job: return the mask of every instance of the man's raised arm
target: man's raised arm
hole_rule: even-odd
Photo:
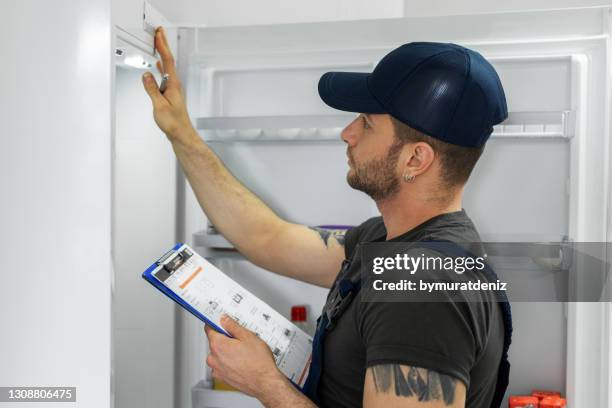
[[[212,150],[206,145],[192,125],[186,108],[183,90],[175,69],[175,63],[163,29],[158,29],[155,36],[155,46],[162,58],[157,64],[158,71],[169,74],[166,91],[161,93],[152,75],[146,72],[143,78],[144,86],[153,103],[155,121],[168,138],[200,205],[215,227],[247,258],[254,263],[271,271],[325,287],[330,286],[337,273],[344,258],[344,249],[342,240],[319,230],[287,222],[279,217],[231,174]]]

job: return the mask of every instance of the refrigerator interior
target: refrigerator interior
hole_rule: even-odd
[[[347,187],[345,148],[338,135],[351,116],[326,107],[317,96],[317,80],[324,71],[370,71],[381,56],[400,43],[422,40],[459,42],[479,51],[493,63],[505,87],[511,117],[497,128],[466,189],[464,205],[486,241],[558,242],[598,236],[601,230],[580,231],[575,223],[585,209],[576,204],[577,197],[589,195],[578,174],[586,136],[601,143],[603,134],[598,132],[602,117],[586,125],[585,120],[598,114],[588,103],[605,97],[592,83],[603,76],[605,41],[584,33],[594,27],[573,26],[579,33],[562,32],[554,21],[599,19],[605,14],[600,9],[572,15],[568,13],[551,14],[525,13],[454,18],[411,19],[330,24],[326,23],[254,27],[181,29],[180,60],[186,67],[190,111],[201,133],[237,177],[284,218],[309,225],[334,224],[356,225],[378,213],[370,198]],[[512,371],[509,394],[530,392],[534,387],[566,391],[568,321],[566,304],[561,302],[513,303],[515,333],[511,350]],[[234,256],[211,247],[225,246],[219,238],[206,232],[207,224],[189,193],[186,200],[186,237],[193,236],[197,249],[217,259],[222,269],[229,270],[234,278],[267,300],[282,313],[287,314],[291,304],[308,303],[315,319],[323,301],[325,291],[267,273]],[[531,34],[512,29],[524,25],[537,21]],[[592,149],[587,156],[603,165],[605,159]],[[206,346],[193,352],[200,353],[199,362],[206,357]],[[206,388],[208,376],[203,368],[199,375]],[[483,21],[491,30],[485,34],[481,29]]]
[[[200,132],[236,177],[285,219],[310,225],[337,224],[354,226],[379,213],[371,199],[347,186],[345,146],[339,139],[340,130],[354,116],[327,108],[317,95],[317,80],[324,71],[370,71],[381,57],[401,43],[413,41],[453,41],[481,52],[497,68],[505,88],[511,117],[501,126],[497,126],[466,188],[464,206],[486,241],[603,241],[605,236],[603,171],[607,162],[606,89],[610,23],[607,7],[559,11],[284,25],[207,28],[187,27],[177,29],[176,56],[192,119]],[[327,290],[275,275],[256,267],[231,250],[231,245],[212,230],[180,172],[175,179],[171,148],[155,128],[140,129],[140,123],[152,124],[148,100],[140,87],[139,72],[119,68],[116,74],[117,102],[116,158],[138,168],[116,165],[115,222],[125,241],[148,235],[141,251],[120,254],[124,271],[138,271],[171,245],[175,229],[177,241],[187,242],[247,288],[287,317],[292,304],[308,304],[311,323],[321,310]],[[231,392],[210,392],[211,378],[205,367],[207,346],[201,323],[132,277],[121,280],[116,270],[115,308],[121,315],[129,307],[127,293],[136,293],[164,318],[139,332],[131,323],[151,321],[148,305],[135,305],[140,314],[121,327],[121,317],[116,317],[118,336],[132,336],[114,350],[116,371],[121,368],[120,353],[125,355],[143,339],[158,336],[167,369],[148,367],[133,375],[124,365],[121,378],[151,393],[151,406],[166,406],[153,396],[167,392],[146,384],[147,378],[134,378],[146,371],[164,373],[159,381],[174,390],[176,407],[259,406],[257,402]],[[575,376],[585,372],[581,365],[589,346],[577,334],[580,320],[593,312],[558,302],[513,304],[514,334],[510,357],[512,365],[509,394],[523,393],[535,388],[554,389],[578,397]],[[120,106],[120,95],[130,90],[143,93],[128,97],[130,106]],[[128,229],[121,220],[141,220]],[[151,220],[161,223],[157,227],[147,224]],[[171,340],[164,331],[177,333]],[[114,244],[117,254],[123,245]],[[146,204],[156,201],[161,207]]]

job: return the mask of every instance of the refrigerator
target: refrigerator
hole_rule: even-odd
[[[497,69],[507,95],[509,118],[495,129],[467,185],[463,205],[486,242],[605,242],[610,229],[606,222],[609,216],[611,136],[611,7],[599,7],[473,15],[224,27],[174,25],[145,3],[143,16],[134,16],[135,23],[115,20],[113,43],[116,65],[114,83],[113,247],[114,265],[113,312],[113,387],[115,406],[237,407],[260,406],[256,401],[237,392],[212,390],[211,376],[205,365],[207,346],[202,323],[154,291],[140,277],[141,271],[176,242],[184,242],[287,317],[292,305],[307,305],[311,325],[321,311],[327,290],[267,272],[247,261],[208,222],[174,158],[170,145],[153,123],[151,107],[140,81],[144,69],[154,70],[151,28],[161,21],[168,29],[193,124],[234,175],[283,218],[307,225],[357,225],[379,213],[372,199],[346,185],[346,148],[339,133],[355,116],[326,107],[317,94],[317,81],[324,71],[370,71],[386,53],[404,43],[415,41],[454,42],[480,52]],[[508,395],[529,393],[533,388],[558,390],[568,397],[568,407],[609,407],[611,307],[608,303],[513,302],[514,335],[510,353],[512,368]],[[555,273],[543,267],[533,274]]]

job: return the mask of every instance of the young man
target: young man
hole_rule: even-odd
[[[327,73],[320,79],[319,92],[323,100],[333,108],[360,113],[342,132],[341,139],[346,142],[349,165],[348,184],[374,199],[382,216],[371,219],[339,238],[322,231],[282,220],[231,175],[193,128],[185,107],[183,94],[163,29],[156,32],[156,45],[162,60],[157,69],[170,75],[165,93],[161,94],[151,74],[144,74],[143,83],[154,105],[154,119],[167,136],[204,212],[229,241],[254,264],[283,275],[321,286],[335,288],[326,307],[335,299],[336,280],[359,277],[359,243],[374,241],[410,242],[431,240],[478,242],[480,237],[462,207],[462,190],[494,126],[508,116],[503,90],[494,69],[479,54],[454,44],[410,43],[396,49],[380,61],[373,73]],[[206,328],[211,350],[207,361],[214,376],[259,399],[267,407],[379,407],[489,407],[494,399],[499,368],[505,354],[504,313],[497,303],[485,297],[485,302],[464,303],[456,302],[350,302],[335,319],[333,330],[320,329],[315,339],[316,368],[311,370],[305,394],[298,391],[277,369],[268,346],[228,317],[221,322],[234,339]]]

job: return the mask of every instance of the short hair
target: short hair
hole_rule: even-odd
[[[391,116],[396,136],[401,142],[406,143],[424,142],[430,145],[436,154],[440,159],[441,175],[442,181],[448,187],[457,187],[465,184],[482,153],[484,149],[484,145],[480,147],[467,147],[451,144],[432,137],[411,127]]]

